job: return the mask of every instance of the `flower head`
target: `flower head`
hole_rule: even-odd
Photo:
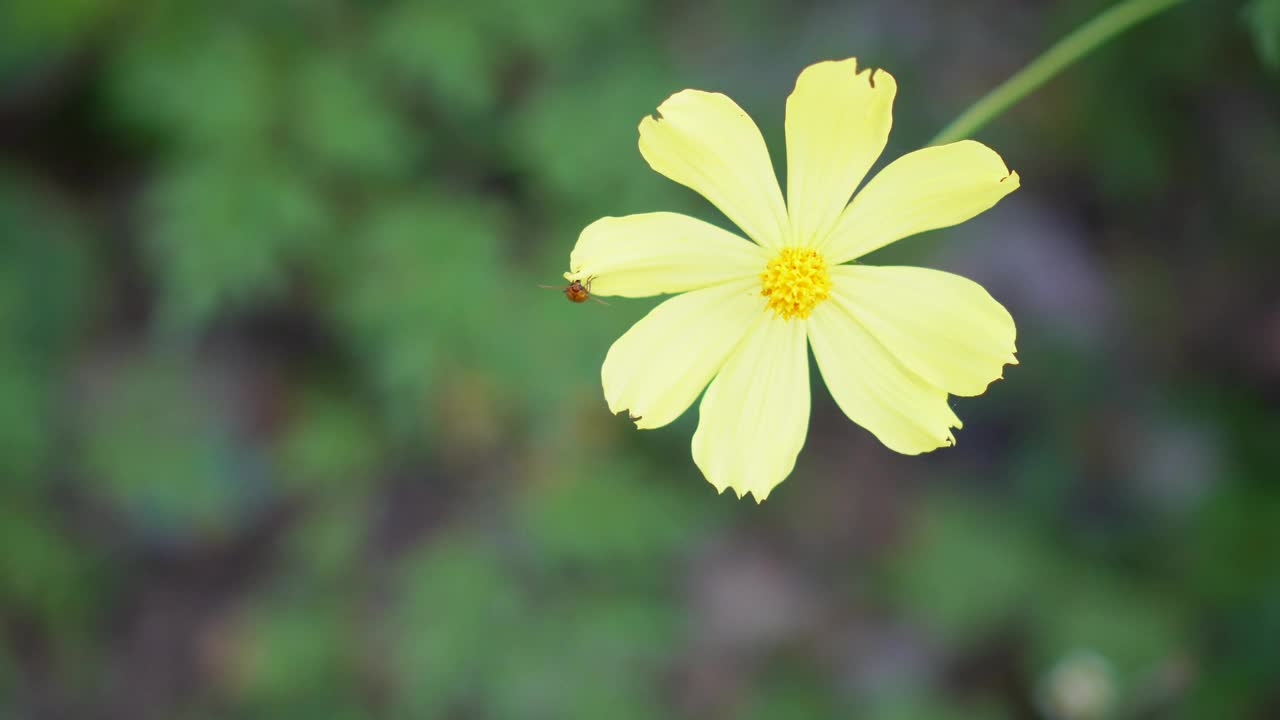
[[[855,58],[814,64],[802,71],[786,104],[787,196],[785,203],[762,137],[747,113],[722,94],[687,89],[670,97],[639,126],[641,154],[654,170],[704,195],[752,240],[684,215],[660,212],[600,219],[584,229],[570,257],[569,281],[592,278],[592,294],[637,297],[673,293],[612,345],[601,370],[605,396],[612,412],[629,411],[640,429],[661,427],[682,414],[706,388],[692,445],[694,461],[718,491],[729,487],[762,501],[791,471],[806,436],[810,409],[808,347],[812,348],[823,378],[841,410],[895,451],[913,455],[955,443],[952,429],[962,425],[948,405],[948,395],[979,395],[1015,358],[1013,318],[983,288],[962,277],[934,270],[849,264],[865,254],[910,235],[962,222],[988,209],[1020,183],[995,152],[973,140],[926,148],[899,157],[853,194],[886,145],[896,87],[895,78],[881,70],[858,70]]]

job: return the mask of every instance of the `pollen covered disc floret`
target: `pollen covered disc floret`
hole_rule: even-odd
[[[768,298],[768,305],[781,319],[808,318],[816,305],[829,297],[832,283],[825,258],[816,249],[801,247],[784,247],[770,260],[761,276],[763,286],[760,293]]]

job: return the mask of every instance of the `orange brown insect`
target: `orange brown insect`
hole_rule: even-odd
[[[594,301],[603,305],[608,305],[603,300],[591,297],[590,292],[591,277],[584,283],[579,280],[574,280],[562,288],[558,286],[543,285],[539,285],[539,287],[551,289],[561,289],[568,300],[574,303],[583,303],[589,299]]]

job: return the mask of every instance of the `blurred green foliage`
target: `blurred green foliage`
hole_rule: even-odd
[[[1280,3],[1275,0],[1253,0],[1244,9],[1243,16],[1252,33],[1259,57],[1272,71],[1280,70]]]
[[[914,148],[957,111],[1102,3],[1082,0],[1048,11],[994,0],[976,11],[937,1],[916,4],[523,0],[234,0],[222,3],[11,0],[0,4],[0,680],[0,717],[273,718],[458,717],[485,718],[864,717],[905,720],[1270,717],[1280,705],[1279,450],[1280,334],[1274,295],[1280,138],[1273,69],[1280,60],[1280,3],[1188,4],[1123,38],[992,126],[990,140],[1024,175],[1024,189],[979,224],[886,250],[885,257],[972,271],[1019,318],[1021,364],[983,398],[955,403],[966,424],[958,447],[929,458],[893,458],[816,391],[811,439],[795,475],[762,507],[715,495],[688,458],[692,416],[654,433],[637,433],[603,406],[597,375],[607,346],[654,302],[569,305],[553,290],[578,230],[599,216],[676,209],[723,223],[707,204],[647,170],[635,149],[635,124],[673,91],[689,86],[726,91],[754,115],[782,168],[783,102],[798,69],[824,56],[854,54],[900,78],[891,154]]]

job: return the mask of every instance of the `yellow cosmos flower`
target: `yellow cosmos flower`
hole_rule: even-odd
[[[693,461],[720,492],[728,487],[761,501],[791,472],[806,435],[810,411],[808,347],[812,347],[821,374],[840,409],[894,451],[913,455],[955,443],[952,430],[962,425],[948,404],[948,395],[977,396],[1015,360],[1015,326],[1008,312],[977,284],[953,274],[911,267],[876,267],[848,263],[901,238],[962,222],[988,209],[1020,184],[996,152],[973,140],[926,148],[905,155],[883,169],[849,200],[887,142],[896,90],[895,78],[881,70],[857,70],[856,58],[814,64],[802,71],[786,104],[787,198],[785,204],[761,133],[746,113],[726,95],[688,89],[672,95],[639,124],[639,150],[652,169],[702,194],[755,242],[691,217],[665,212],[603,218],[584,229],[570,257],[568,280],[589,281],[594,295],[636,297],[673,293],[613,344],[602,367],[603,390],[612,412],[628,411],[639,428],[661,428],[681,415],[706,387],[692,444]]]

